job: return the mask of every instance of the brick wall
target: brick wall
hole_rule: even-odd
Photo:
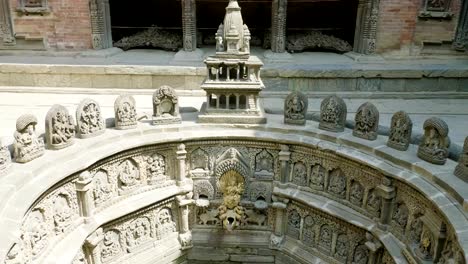
[[[73,50],[91,49],[91,31],[89,5],[89,0],[48,0],[49,7],[51,12],[47,14],[39,15],[25,15],[15,11],[18,5],[19,0],[10,0],[10,6],[12,10],[12,18],[14,22],[14,30],[17,37],[23,37],[27,39],[32,39],[43,38],[46,49]]]
[[[414,44],[420,47],[423,41],[452,41],[456,30],[458,17],[460,9],[461,0],[452,0],[451,9],[455,16],[450,20],[446,20],[422,19],[418,18],[419,12],[422,10],[423,0],[381,0],[380,3],[379,21],[377,37],[377,48],[378,52],[383,52],[391,50],[399,50]]]

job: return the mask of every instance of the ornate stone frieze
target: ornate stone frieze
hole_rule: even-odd
[[[99,104],[95,100],[87,98],[81,101],[78,107],[76,112],[77,128],[77,133],[78,137],[83,138],[88,138],[100,135],[105,132],[105,125],[101,110]]]
[[[292,182],[298,185],[303,186],[307,186],[307,169],[306,165],[302,162],[298,161],[300,162],[296,162],[293,166],[292,175]]]
[[[143,31],[141,31],[135,34],[121,39],[114,43],[114,47],[120,48],[124,50],[128,50],[134,48],[148,47],[157,48],[170,51],[176,51],[180,49],[183,45],[182,41],[182,37],[180,33],[160,29],[156,26],[153,26]]]
[[[419,146],[417,156],[426,161],[434,164],[441,165],[445,164],[447,158],[449,153],[448,148],[450,144],[450,140],[448,136],[449,130],[448,126],[441,118],[433,117],[426,120],[423,125],[424,131],[424,135]]]
[[[340,132],[344,131],[347,113],[347,108],[345,102],[339,97],[335,95],[327,97],[322,101],[320,109],[320,119],[319,128],[323,130],[334,132]]]
[[[36,129],[37,121],[36,117],[30,114],[26,114],[19,117],[16,122],[16,130],[14,134],[14,157],[16,162],[21,163],[25,163],[35,159],[43,155],[45,147],[43,139],[36,134]]]
[[[136,103],[134,98],[130,95],[120,95],[115,101],[114,105],[115,121],[115,125],[116,129],[131,129],[137,127],[137,122]]]
[[[411,141],[412,127],[412,122],[408,114],[403,111],[399,111],[392,116],[389,137],[387,142],[387,146],[395,149],[404,151],[407,150],[409,145]]]
[[[334,36],[324,34],[319,31],[311,31],[301,34],[293,34],[288,35],[286,47],[289,52],[300,52],[308,50],[320,48],[321,49],[330,50],[342,53],[347,52],[352,50],[352,46],[346,41],[341,39]]]
[[[179,108],[178,97],[175,91],[172,87],[164,85],[159,88],[154,92],[153,97],[153,124],[166,124],[181,123],[181,117],[179,112]]]
[[[166,160],[164,156],[160,154],[156,153],[153,153],[155,154],[145,157],[146,171],[149,185],[150,184],[165,184],[163,183],[167,180],[166,165]]]
[[[8,172],[11,165],[11,155],[9,150],[8,147],[3,145],[1,139],[0,142],[0,177]]]
[[[259,179],[273,179],[274,173],[274,156],[270,152],[265,149],[264,149],[255,156],[255,177]]]
[[[289,94],[286,98],[284,104],[284,123],[288,124],[301,125],[305,125],[306,121],[306,117],[308,105],[308,98],[301,92],[296,91]]]
[[[377,139],[379,122],[379,113],[376,107],[370,102],[366,102],[358,108],[355,118],[355,126],[353,130],[353,135],[357,137],[369,140],[373,140]]]
[[[328,192],[340,198],[344,198],[346,193],[346,186],[347,188],[346,177],[344,173],[343,173],[341,169],[336,169],[330,172],[328,188]]]
[[[459,178],[466,182],[468,182],[468,137],[466,137],[464,143],[463,149],[461,155],[460,153],[458,164],[455,169],[454,174]]]
[[[61,149],[69,146],[74,143],[75,130],[75,126],[73,116],[69,114],[68,110],[64,106],[58,105],[54,105],[47,114],[46,119],[45,127],[46,131],[46,141],[48,149]]]

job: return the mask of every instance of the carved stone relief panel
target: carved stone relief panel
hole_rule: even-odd
[[[99,104],[94,100],[88,98],[81,101],[78,107],[76,112],[77,128],[77,133],[78,137],[83,138],[88,138],[100,135],[104,133],[105,129],[104,118],[102,117],[102,113]]]
[[[272,154],[265,149],[262,150],[262,151],[255,156],[255,174],[256,178],[263,179],[272,179],[274,175],[274,158]]]
[[[452,0],[424,0],[423,3],[422,9],[419,14],[419,17],[427,19],[427,18],[444,19],[450,19],[453,15],[453,14],[450,9],[451,4]]]
[[[334,132],[340,132],[344,131],[347,113],[347,108],[345,102],[339,97],[335,95],[327,97],[322,101],[320,109],[320,119],[319,128],[323,130]]]
[[[353,263],[360,264],[366,264],[368,263],[369,255],[369,250],[365,245],[361,244],[362,245],[359,245],[355,248],[353,256]]]
[[[378,218],[379,216],[380,218],[382,200],[375,189],[371,189],[368,193],[366,205],[366,210],[373,216]]]
[[[292,182],[300,186],[307,186],[307,169],[306,165],[302,162],[299,161],[294,164],[292,174]]]
[[[115,101],[114,105],[115,121],[115,125],[116,129],[129,129],[137,127],[137,121],[136,104],[135,100],[132,95],[123,94],[118,97]]]
[[[214,199],[214,188],[212,184],[209,180],[194,180],[193,194],[194,192],[193,198],[197,200],[198,199],[206,199],[210,200]]]
[[[16,162],[21,163],[25,163],[35,159],[43,155],[45,147],[43,138],[38,136],[36,133],[37,118],[30,114],[24,114],[17,119],[16,124],[16,130],[14,133],[14,157]]]
[[[297,209],[293,209],[289,211],[288,210],[287,221],[287,234],[291,237],[295,239],[299,239],[301,222],[301,217]]]
[[[357,181],[352,181],[351,185],[350,196],[350,202],[355,205],[360,207],[361,205],[362,207],[363,196],[364,198],[364,189],[362,185]]]
[[[346,177],[341,169],[336,169],[330,172],[329,180],[328,191],[328,192],[340,198],[344,198],[346,193],[346,188],[347,184],[346,181]]]
[[[181,123],[181,117],[179,111],[179,104],[178,97],[175,91],[172,87],[164,85],[159,88],[154,92],[153,97],[153,124],[166,124]]]
[[[142,183],[142,179],[140,175],[140,170],[136,161],[132,159],[126,159],[118,165],[117,169],[118,173],[118,184],[119,194],[124,194],[133,189],[138,187]]]
[[[75,126],[73,116],[69,114],[68,110],[64,106],[58,105],[54,105],[47,114],[46,119],[45,127],[46,133],[46,141],[48,149],[61,149],[69,146],[74,143],[75,130]]]
[[[313,165],[311,169],[310,182],[310,187],[314,189],[323,190],[324,188],[324,184],[326,171],[324,167],[318,164],[314,165]]]
[[[307,215],[304,219],[304,223],[303,230],[302,239],[305,244],[309,246],[313,246],[316,244],[315,239],[316,235],[315,224],[316,221],[312,215]]]
[[[390,147],[395,149],[404,151],[407,150],[409,145],[411,141],[412,127],[412,122],[408,114],[403,111],[399,111],[392,116],[390,129],[390,133],[387,144]]]
[[[308,98],[301,92],[296,91],[289,94],[286,98],[284,104],[284,123],[287,124],[301,125],[305,125],[306,121],[306,116],[308,105]]]
[[[426,161],[434,164],[441,165],[445,164],[447,158],[449,153],[448,148],[450,145],[450,140],[448,136],[449,130],[448,126],[441,118],[433,117],[426,120],[423,125],[424,131],[424,135],[419,146],[417,153],[418,157]]]
[[[357,137],[369,140],[374,140],[377,138],[378,132],[377,134],[379,123],[379,113],[376,107],[370,102],[366,102],[358,108],[355,118],[355,126],[353,130],[353,135]]]

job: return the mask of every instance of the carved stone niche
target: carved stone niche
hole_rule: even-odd
[[[466,182],[468,182],[468,137],[466,137],[464,143],[463,150],[459,158],[459,162],[455,169],[454,174],[459,178]],[[1,158],[0,160],[0,165],[1,163]]]
[[[451,4],[452,0],[424,0],[422,9],[419,13],[419,17],[425,19],[430,19],[428,18],[437,19],[450,19],[454,16],[450,9]]]
[[[214,188],[210,181],[205,179],[201,179],[203,180],[194,180],[193,189],[193,197],[197,206],[205,208],[209,206],[210,202],[210,200],[214,199]]]
[[[357,137],[369,140],[376,140],[378,135],[377,130],[378,132],[379,118],[379,113],[376,107],[370,102],[366,102],[359,107],[355,117],[355,126],[353,131],[353,135]]]
[[[442,252],[446,239],[446,226],[444,222],[435,214],[429,210],[425,215],[421,217],[423,224],[423,228],[422,232],[418,246],[414,249],[416,257],[423,261],[430,261],[434,263],[438,262]]]
[[[14,157],[16,162],[21,163],[25,163],[33,160],[43,155],[45,150],[44,143],[43,139],[36,135],[36,129],[37,121],[36,117],[30,114],[26,114],[21,116],[17,119],[16,126],[16,130],[14,134]]]
[[[343,132],[344,130],[347,113],[347,108],[345,102],[339,97],[335,95],[326,97],[322,102],[320,109],[320,118],[319,129],[325,130],[333,132]]]
[[[434,164],[441,165],[445,164],[447,158],[449,154],[448,148],[450,144],[450,140],[448,136],[449,130],[448,126],[443,120],[436,117],[433,117],[426,120],[423,125],[424,131],[424,135],[419,146],[417,153],[418,157],[426,161]]]
[[[308,98],[301,92],[296,91],[289,94],[286,98],[284,104],[284,123],[288,124],[301,125],[305,125],[306,121],[306,116],[308,105]]]
[[[137,126],[137,119],[136,106],[135,99],[130,95],[120,95],[116,100],[114,104],[115,120],[115,128],[120,130],[136,128]]]
[[[48,1],[46,0],[20,0],[18,6],[16,10],[18,12],[26,15],[33,14],[41,15],[46,14],[50,12],[50,10],[48,6]]]
[[[271,202],[272,188],[270,183],[257,181],[258,182],[254,182],[250,183],[249,187],[250,193],[250,201],[254,202],[254,205],[256,209],[263,210],[267,208],[268,208],[268,204]]]
[[[264,149],[255,156],[255,173],[254,173],[256,178],[262,180],[272,180],[274,176],[274,159],[272,154],[266,150]]]
[[[332,171],[331,171],[329,175],[329,177],[328,192],[340,198],[345,198],[346,190],[346,177],[341,169],[336,169]]]
[[[11,165],[11,155],[8,149],[8,147],[3,145],[1,139],[0,142],[0,177],[8,172]]]
[[[169,86],[163,85],[154,92],[153,97],[153,124],[174,124],[181,123],[181,117],[179,111],[178,96],[173,88]]]
[[[200,148],[197,148],[190,153],[190,169],[191,167],[190,173],[192,176],[192,178],[199,178],[208,177],[209,175],[209,158],[208,153],[204,150]]]
[[[54,105],[48,112],[46,118],[45,128],[45,132],[47,148],[51,149],[56,150],[68,147],[74,143],[75,130],[75,126],[73,116],[69,114],[68,110],[64,106],[58,105]]]
[[[399,150],[404,151],[408,149],[411,140],[412,128],[412,122],[408,114],[404,111],[400,111],[395,113],[392,117],[391,121],[390,134],[387,142],[387,146]]]
[[[88,138],[100,135],[105,132],[105,126],[100,107],[98,103],[94,100],[87,98],[82,100],[79,105],[76,112],[77,128],[77,133],[78,137],[83,138]]]

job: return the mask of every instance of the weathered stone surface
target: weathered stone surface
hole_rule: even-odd
[[[439,118],[434,117],[427,119],[424,123],[424,136],[419,146],[418,153],[418,157],[426,161],[434,164],[441,165],[445,164],[446,160],[448,156],[448,148],[450,145],[450,140],[448,136],[449,130],[448,126],[443,120]]]

